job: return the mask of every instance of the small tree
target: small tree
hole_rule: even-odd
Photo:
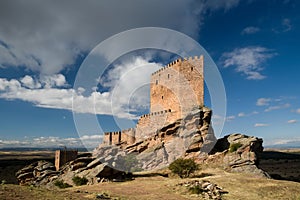
[[[185,178],[191,176],[189,175],[199,169],[199,165],[192,159],[187,159],[179,158],[170,164],[169,168],[172,172],[173,173],[179,175],[180,178]]]
[[[82,177],[82,178],[78,176],[74,176],[72,179],[72,180],[76,186],[86,185],[88,181],[85,177]]]
[[[61,180],[58,180],[54,182],[54,185],[62,189],[64,188],[73,187],[67,183],[65,183]]]

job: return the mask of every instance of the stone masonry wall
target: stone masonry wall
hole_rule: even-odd
[[[78,154],[78,150],[56,150],[55,155],[55,164],[56,170],[59,170],[61,166],[62,166],[69,161],[72,160],[76,159]]]
[[[104,133],[103,143],[108,145],[115,144],[120,144],[124,142],[126,142],[128,144],[133,144],[135,141],[135,130],[134,128],[130,128],[130,129],[114,132],[108,132]]]
[[[176,112],[172,112],[170,109],[164,111],[156,112],[141,116],[136,126],[136,132],[135,136],[137,141],[142,140],[149,137],[153,136],[157,131],[158,130],[164,126],[170,123],[170,121],[174,121],[176,118],[178,114]]]
[[[173,111],[177,113],[177,115],[173,115],[175,119],[170,119],[173,121],[181,118],[188,114],[193,108],[199,106],[203,106],[204,102],[204,90],[203,67],[203,56],[198,57],[186,59],[179,59],[169,64],[165,67],[153,73],[151,77],[150,92],[150,112],[158,112],[164,110],[169,110]]]

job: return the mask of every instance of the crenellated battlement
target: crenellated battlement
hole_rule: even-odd
[[[105,132],[104,135],[103,143],[111,145],[112,144],[120,144],[124,142],[128,143],[126,144],[130,144],[134,143],[135,139],[135,128],[131,128],[124,130],[120,131],[110,132]]]
[[[148,114],[143,115],[139,118],[144,118],[149,117],[155,115],[159,115],[164,114],[172,111],[170,110],[172,109],[167,109],[169,110],[165,110],[156,112],[152,112]]]
[[[188,57],[183,58],[179,58],[174,61],[173,61],[170,63],[169,63],[163,67],[156,71],[151,74],[154,75],[163,71],[168,68],[172,67],[177,64],[181,64],[183,62],[190,62],[199,60],[199,61],[203,60],[203,56],[193,56],[195,57],[190,57],[186,58]]]

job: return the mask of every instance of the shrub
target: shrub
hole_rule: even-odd
[[[172,172],[173,173],[179,175],[180,178],[185,178],[190,176],[190,174],[199,169],[199,165],[192,159],[186,159],[180,158],[174,161],[174,162],[170,164],[169,168]]]
[[[229,152],[233,153],[231,152],[234,152],[238,150],[238,148],[239,148],[243,145],[240,143],[232,143],[231,145],[230,143]]]
[[[190,193],[195,194],[202,194],[203,191],[204,193],[204,191],[201,187],[200,185],[196,185],[196,186],[189,187],[188,189]]]
[[[76,186],[86,185],[88,181],[85,177],[82,177],[82,178],[78,176],[74,176],[72,179],[72,180]]]
[[[54,185],[58,187],[63,189],[64,188],[73,187],[67,183],[65,183],[61,180],[58,180],[54,182]]]

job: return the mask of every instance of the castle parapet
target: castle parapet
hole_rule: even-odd
[[[122,143],[125,142],[128,144],[133,144],[135,141],[135,130],[134,128],[130,128],[125,130],[120,131],[110,132],[105,132],[104,135],[103,143],[109,145],[117,145]]]

